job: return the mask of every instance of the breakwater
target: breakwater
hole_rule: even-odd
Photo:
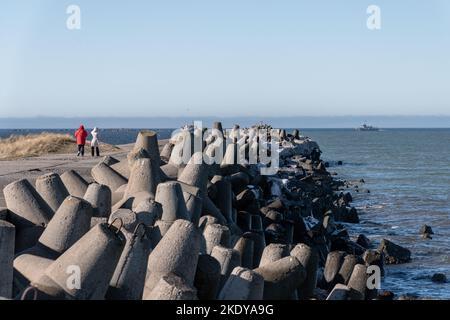
[[[364,235],[350,235],[342,223],[359,223],[357,210],[351,207],[352,195],[344,191],[349,183],[334,179],[321,159],[319,146],[309,138],[301,137],[298,131],[272,130],[262,127],[269,134],[262,136],[249,129],[239,136],[237,129],[226,135],[232,142],[223,148],[213,136],[205,140],[200,150],[213,159],[221,147],[224,154],[221,162],[205,163],[203,156],[199,162],[194,151],[182,162],[187,141],[196,134],[195,130],[183,130],[159,152],[156,134],[152,132],[141,132],[132,151],[122,162],[108,156],[91,170],[95,183],[90,185],[72,170],[62,175],[46,175],[34,186],[24,180],[11,183],[4,190],[8,209],[4,211],[5,217],[15,228],[15,239],[8,238],[9,243],[14,242],[16,256],[12,264],[6,259],[5,265],[14,270],[12,296],[18,296],[26,290],[35,291],[38,298],[77,299],[301,299],[371,299],[379,297],[376,289],[367,287],[368,267],[377,266],[382,272],[384,262],[404,262],[409,260],[408,251],[386,241],[376,250]],[[246,158],[255,153],[257,161],[268,150],[266,161],[253,163],[238,160],[240,153]],[[261,168],[278,168],[274,174],[261,174]],[[219,123],[213,127],[223,133]],[[273,145],[278,147],[275,159]],[[102,285],[92,286],[93,281]],[[382,298],[392,297],[383,293]]]

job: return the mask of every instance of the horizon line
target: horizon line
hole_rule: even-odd
[[[127,119],[140,118],[138,119],[147,118],[153,119],[164,118],[176,119],[191,118],[224,118],[228,119],[233,118],[272,118],[276,119],[281,118],[302,118],[304,117],[315,118],[358,117],[429,117],[450,117],[450,114],[393,114],[375,114],[371,115],[345,114],[343,115],[284,115],[280,116],[274,115],[275,116],[260,115],[256,116],[250,115],[214,115],[172,116],[168,115],[152,116],[137,115],[127,116],[119,116],[115,115],[109,116],[98,116],[96,115],[92,116],[88,115],[84,116],[56,116],[48,115],[26,116],[0,116],[0,119],[35,119],[48,118],[52,119],[57,118],[68,119],[91,118]]]

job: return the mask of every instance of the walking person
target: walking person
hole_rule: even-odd
[[[86,141],[86,138],[88,134],[83,125],[80,125],[80,126],[76,132],[75,131],[76,142],[78,147],[78,151],[77,156],[84,156],[84,149]]]
[[[93,158],[94,156],[94,148],[95,150],[95,154],[98,158],[100,155],[99,147],[98,134],[98,129],[96,126],[91,132],[92,137],[91,142],[91,154]]]

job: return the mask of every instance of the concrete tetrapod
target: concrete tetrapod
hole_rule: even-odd
[[[14,225],[4,220],[0,220],[0,286],[0,297],[11,298],[12,296],[13,274],[14,245],[15,241],[15,229]]]
[[[251,230],[251,215],[249,212],[243,211],[239,211],[237,214],[236,222],[239,228],[245,232]]]
[[[172,273],[163,276],[162,277],[151,292],[144,294],[143,300],[197,300],[197,290],[193,286],[189,284],[182,278]]]
[[[9,213],[7,208],[0,207],[0,220],[7,220],[9,215]]]
[[[169,141],[169,142],[165,144],[160,154],[161,159],[166,162],[168,162],[170,158],[172,151],[174,147],[174,145],[173,143]]]
[[[179,168],[175,165],[169,162],[169,163],[166,164],[161,166],[160,168],[164,174],[168,179],[175,180],[177,179],[178,175]]]
[[[132,195],[126,195],[124,192],[121,199],[113,205],[111,211],[113,212],[119,209],[131,209],[135,208],[142,202],[150,200],[154,200],[155,196],[155,195],[146,191],[143,191],[135,193]],[[113,194],[113,199],[115,194],[117,193],[117,191]],[[118,189],[118,190],[122,188],[122,187]]]
[[[345,252],[339,251],[331,251],[327,256],[324,269],[323,276],[323,285],[325,289],[331,290],[337,282],[337,277],[340,269],[344,260]]]
[[[240,253],[241,259],[241,265],[242,267],[252,269],[253,267],[254,248],[254,244],[253,237],[251,233],[247,232],[242,235],[238,240],[234,246],[235,251],[236,250]]]
[[[223,159],[221,163],[221,167],[228,166],[232,166],[238,164],[238,153],[239,155],[238,149],[238,145],[235,143],[231,143],[226,146],[226,151],[225,151]]]
[[[263,232],[263,230],[264,230],[261,216],[257,215],[251,215],[251,229],[256,232]]]
[[[190,219],[194,224],[198,224],[200,219],[202,208],[203,202],[202,198],[194,194],[184,191],[183,190],[183,194],[185,201],[186,207],[190,217]]]
[[[163,170],[159,167],[164,163],[161,161],[161,157],[159,153],[158,137],[155,131],[147,130],[140,131],[136,139],[133,150],[144,149],[151,159],[154,166],[154,172],[157,172],[158,176],[160,177],[161,181],[167,180],[167,177]]]
[[[262,254],[261,259],[259,263],[259,267],[262,267],[273,262],[281,259],[287,256],[289,256],[289,249],[287,245],[285,244],[271,243],[265,247]]]
[[[360,258],[358,256],[354,255],[346,255],[340,268],[337,276],[336,277],[336,281],[339,283],[347,285],[352,273],[354,268],[356,264],[362,262]]]
[[[30,282],[38,280],[42,275],[46,269],[54,260],[68,249],[86,233],[90,230],[93,208],[87,201],[76,197],[68,196],[61,205],[39,239],[38,243],[34,246],[18,254],[14,260],[15,276],[15,281],[19,289],[23,289]]]
[[[104,158],[103,156],[102,162],[103,162],[108,165],[110,166],[115,164],[119,162],[121,162],[115,158],[111,156],[105,156]]]
[[[337,301],[345,300],[349,300],[349,299],[351,295],[351,289],[349,288],[345,285],[339,283],[337,284],[336,284],[330,293],[327,297],[326,300],[339,300]]]
[[[127,186],[127,184],[124,184],[114,191],[112,191],[112,203],[113,207],[117,205],[124,200],[125,193]]]
[[[176,182],[170,181],[158,185],[155,198],[155,201],[162,205],[162,215],[161,219],[156,222],[161,232],[161,236],[164,236],[171,226],[175,220],[179,219],[190,220],[190,218],[187,210],[182,191],[180,184]]]
[[[110,188],[112,192],[116,191],[117,189],[128,182],[126,178],[113,169],[104,163],[102,162],[94,166],[91,170],[91,174],[95,181],[100,184],[106,185]]]
[[[90,300],[104,299],[106,293],[125,244],[125,240],[123,236],[120,232],[120,227],[116,228],[113,224],[109,225],[102,223],[95,226],[47,268],[44,275],[36,282],[31,284],[48,297],[60,299],[71,299]]]
[[[305,244],[301,243],[298,244],[291,250],[290,255],[296,257],[305,269],[306,273],[306,278],[302,285],[298,288],[297,293],[299,299],[306,299],[312,297],[317,284],[317,273],[319,261],[319,255],[315,249]]]
[[[142,191],[155,195],[158,184],[162,181],[159,175],[159,168],[154,160],[148,158],[144,158],[135,161],[134,166],[132,167],[126,191],[126,196],[130,196]]]
[[[249,269],[240,267],[236,267],[232,272],[227,280],[218,296],[218,300],[262,300],[264,293],[264,279],[261,275],[254,271]]]
[[[149,155],[152,160],[154,160],[156,164],[160,165],[161,161],[157,136],[157,134],[155,131],[147,130],[142,130],[144,131],[140,131],[137,137],[134,147],[134,149],[139,149],[141,148],[145,150]]]
[[[254,248],[253,267],[255,268],[259,266],[262,256],[264,250],[266,246],[266,244],[264,232],[262,228],[262,224],[261,217],[257,215],[251,215],[251,225],[252,227],[251,232],[252,238],[254,242]]]
[[[185,183],[178,181],[182,189],[184,199],[188,213],[189,213],[190,219],[194,224],[198,224],[201,215],[203,202],[203,197],[202,193],[200,189],[194,186],[185,184]]]
[[[138,220],[143,222],[148,226],[153,226],[158,219],[161,219],[162,215],[162,205],[154,200],[152,199],[145,199],[133,208],[133,210],[139,218]],[[142,219],[139,217],[142,216]]]
[[[232,223],[232,192],[231,185],[230,181],[226,178],[222,178],[214,183],[217,188],[217,196],[216,203],[217,207],[221,212],[226,219],[228,223]]]
[[[202,210],[202,214],[203,216],[207,215],[214,216],[217,220],[218,218],[219,223],[224,225],[228,223],[226,219],[222,213],[208,196],[205,196],[203,199]]]
[[[178,219],[172,225],[165,235],[151,253],[149,257],[147,271],[147,277],[144,290],[144,297],[148,295],[154,288],[162,277],[170,273],[173,273],[183,278],[189,286],[193,286],[198,261],[198,257],[200,249],[200,234],[196,226],[191,222],[186,220]]]
[[[54,212],[50,207],[34,188],[28,180],[19,180],[8,185],[3,189],[6,205],[7,204],[10,221],[16,226],[15,248],[15,252],[20,252],[35,245],[38,239],[41,235],[45,227],[53,216]]]
[[[83,198],[92,205],[93,209],[93,217],[107,217],[111,214],[112,198],[112,194],[110,189],[108,186],[95,183],[89,184],[89,186]]]
[[[203,160],[203,156],[201,152],[195,152],[192,156],[188,162],[182,172],[179,176],[177,180],[183,183],[194,186],[200,189],[200,193],[203,194],[207,191],[206,190],[208,179],[209,167]]]
[[[64,252],[68,249],[84,235],[90,228],[90,224],[93,212],[93,209],[90,203],[82,199],[72,196],[68,196],[57,211],[40,238],[39,237],[39,242],[47,248],[60,254]]]
[[[59,175],[55,173],[50,173],[41,176],[36,179],[36,190],[47,203],[53,211],[56,211],[64,200],[69,194],[69,193]]]
[[[112,165],[110,165],[110,169],[111,168],[121,175],[123,177],[127,179],[129,178],[131,169],[130,170],[129,161],[126,159]]]
[[[146,150],[142,148],[133,148],[127,155],[127,160],[129,169],[131,170],[136,162],[138,160],[146,158],[150,158],[150,156]],[[128,175],[129,177],[129,173],[128,171]]]
[[[149,254],[152,246],[150,240],[146,234],[146,228],[144,224],[140,223],[137,226],[134,232],[130,238],[128,238],[124,249],[118,263],[110,283],[110,286],[106,295],[106,298],[112,300],[141,300],[144,287],[147,266]]]
[[[218,245],[229,248],[230,246],[230,231],[228,227],[218,224],[214,224],[210,225],[207,225],[203,233],[205,239],[205,243],[206,245],[205,252],[210,255],[212,251],[215,246]]]
[[[219,224],[219,220],[215,217],[210,215],[205,215],[201,217],[198,224],[199,230],[203,233],[207,225],[215,224]]]
[[[295,294],[295,290],[300,286],[305,279],[306,275],[306,271],[296,257],[288,256],[253,270],[264,277],[264,300],[286,300],[291,298]]]
[[[211,255],[213,257],[220,263],[221,267],[221,278],[219,288],[220,289],[222,288],[232,271],[237,267],[241,265],[241,258],[240,254],[237,250],[223,247],[219,245],[213,248]]]
[[[221,265],[215,258],[210,255],[206,254],[200,254],[198,260],[197,268],[195,276],[194,285],[197,290],[197,295],[200,300],[212,300],[216,299],[220,283],[221,275]]]
[[[126,237],[129,241],[133,236],[138,225],[142,224],[145,226],[150,227],[152,222],[154,221],[152,216],[147,214],[139,214],[129,209],[119,209],[112,213],[109,219],[109,223],[112,223],[114,220],[119,219],[122,221],[122,226],[121,231]]]
[[[6,203],[12,223],[18,228],[36,225],[45,227],[53,216],[54,212],[51,208],[33,187],[28,180],[23,179],[23,180],[16,181],[9,184],[3,189]]]
[[[29,284],[40,279],[43,275],[45,271],[54,261],[57,258],[58,254],[47,249],[38,243],[36,245],[20,253],[14,260],[14,286],[13,288],[15,296],[30,285]]]
[[[64,172],[60,177],[70,195],[78,197],[83,197],[88,187],[88,182],[83,178],[77,172],[73,170],[69,170],[69,171]]]
[[[352,300],[363,300],[366,298],[367,282],[368,276],[367,271],[367,267],[362,264],[356,264],[351,275],[347,285],[351,290],[350,296]]]

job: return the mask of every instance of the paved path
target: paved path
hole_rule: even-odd
[[[14,160],[0,161],[0,207],[5,207],[3,188],[8,184],[16,180],[27,179],[34,185],[35,181],[37,177],[50,172],[54,172],[60,174],[71,169],[75,170],[85,178],[89,182],[93,181],[90,174],[91,168],[104,158],[102,156],[110,155],[120,160],[126,158],[126,154],[133,146],[133,144],[119,145],[120,150],[101,154],[101,157],[91,157],[90,153],[82,157],[77,157],[76,154],[54,154],[43,156],[28,158]],[[159,143],[161,148],[168,140],[161,140]]]

